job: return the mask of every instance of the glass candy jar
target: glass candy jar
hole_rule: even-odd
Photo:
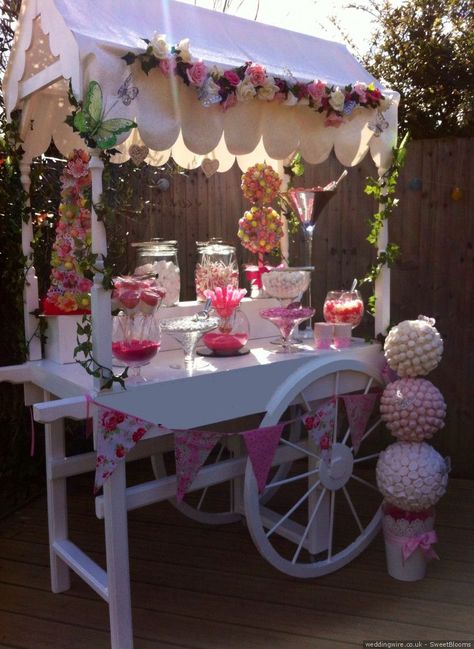
[[[198,256],[195,272],[195,279],[196,297],[198,301],[203,302],[207,299],[203,293],[207,290],[214,290],[218,287],[223,288],[229,286],[236,288],[238,287],[238,268],[235,247],[218,240],[210,240],[209,242],[197,242]]]
[[[323,308],[323,314],[326,322],[334,324],[349,324],[354,328],[358,326],[362,319],[364,311],[364,306],[361,294],[356,290],[351,291],[330,291],[327,293]]]
[[[178,260],[178,252],[177,241],[173,240],[154,240],[133,245],[137,248],[136,259],[135,275],[153,274],[158,276],[159,283],[166,291],[166,295],[162,302],[162,306],[173,306],[179,303],[180,289],[180,272]]]
[[[249,322],[247,317],[244,312],[237,308],[233,312],[230,316],[226,317],[219,316],[219,320],[218,327],[212,331],[204,334],[203,341],[207,348],[217,356],[233,356],[241,353],[249,338]]]

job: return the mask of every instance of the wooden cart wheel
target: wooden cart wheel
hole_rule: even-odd
[[[274,567],[289,575],[305,578],[317,577],[334,571],[348,563],[364,550],[379,530],[381,519],[381,497],[375,484],[375,463],[383,443],[382,427],[377,407],[368,423],[357,454],[353,451],[350,432],[341,398],[337,399],[335,423],[332,433],[332,449],[326,460],[322,459],[319,447],[309,438],[303,424],[298,424],[300,433],[296,442],[283,439],[275,454],[273,466],[263,494],[259,494],[251,462],[247,462],[244,492],[245,511],[248,528],[259,551]],[[268,426],[288,418],[287,409],[290,405],[303,414],[334,395],[363,394],[383,385],[383,380],[376,368],[360,361],[344,359],[330,360],[323,364],[318,360],[289,377],[271,399],[261,426]],[[292,461],[291,470],[281,479],[275,479],[274,474],[283,465],[287,466]]]

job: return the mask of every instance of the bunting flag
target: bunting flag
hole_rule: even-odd
[[[313,412],[303,417],[303,421],[308,434],[319,449],[323,461],[329,462],[335,423],[337,399],[334,397],[325,401]]]
[[[283,422],[274,426],[258,428],[253,430],[246,431],[242,433],[255,476],[257,482],[259,493],[264,490],[275,452],[280,440],[282,432],[287,422]]]
[[[175,432],[175,453],[177,484],[176,500],[180,502],[191,485],[200,469],[202,467],[210,453],[222,435],[222,433],[205,431],[192,430],[181,432]]]
[[[350,429],[354,455],[357,453],[375,404],[380,393],[374,392],[358,395],[346,395],[342,396],[346,410]]]
[[[98,412],[97,423],[98,421],[97,440],[96,469],[95,478],[94,493],[97,493],[120,462],[125,460],[126,455],[149,430],[157,426],[153,424],[113,409],[105,408],[97,404]]]

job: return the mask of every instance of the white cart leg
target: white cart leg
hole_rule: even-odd
[[[63,461],[65,456],[65,446],[64,419],[59,419],[51,423],[45,424],[45,445],[47,486],[48,520],[50,555],[51,587],[54,593],[64,592],[70,588],[70,572],[68,566],[57,555],[53,546],[56,541],[62,541],[68,538],[67,482],[65,478],[52,478],[52,467],[55,461]]]
[[[110,618],[111,649],[133,649],[133,637],[131,611],[130,580],[129,565],[127,516],[126,499],[126,481],[125,462],[119,464],[104,485],[104,514],[106,549],[109,614]]]

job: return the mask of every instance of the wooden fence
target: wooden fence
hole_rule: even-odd
[[[390,239],[401,246],[402,256],[392,272],[392,323],[424,314],[434,317],[445,342],[445,351],[440,367],[428,377],[444,394],[448,407],[446,428],[432,440],[443,455],[451,455],[454,476],[474,478],[474,427],[473,354],[474,200],[473,139],[420,140],[410,144],[406,165],[400,177],[397,193],[400,203],[390,220]],[[236,234],[238,220],[248,206],[240,190],[240,171],[235,165],[229,172],[206,178],[201,169],[185,175],[172,175],[170,190],[161,194],[151,189],[148,218],[128,224],[129,242],[144,240],[156,236],[178,240],[182,278],[182,299],[192,299],[194,295],[193,271],[196,259],[196,241],[218,236],[236,245],[240,264],[252,258],[240,245]],[[312,291],[318,317],[322,319],[322,304],[327,290],[350,286],[353,277],[363,277],[374,257],[374,250],[366,241],[368,219],[375,207],[374,202],[363,193],[366,178],[376,172],[368,155],[362,164],[352,169],[323,213],[316,229],[313,253],[316,269],[313,276]],[[305,176],[298,181],[303,187],[324,184],[338,176],[343,167],[332,157],[322,165],[306,167]],[[291,248],[293,266],[303,261],[298,252],[300,247],[297,240]],[[372,325],[368,315],[358,332],[370,333]],[[132,268],[134,250],[129,247],[127,254]],[[453,199],[453,187],[459,187],[458,195]]]

